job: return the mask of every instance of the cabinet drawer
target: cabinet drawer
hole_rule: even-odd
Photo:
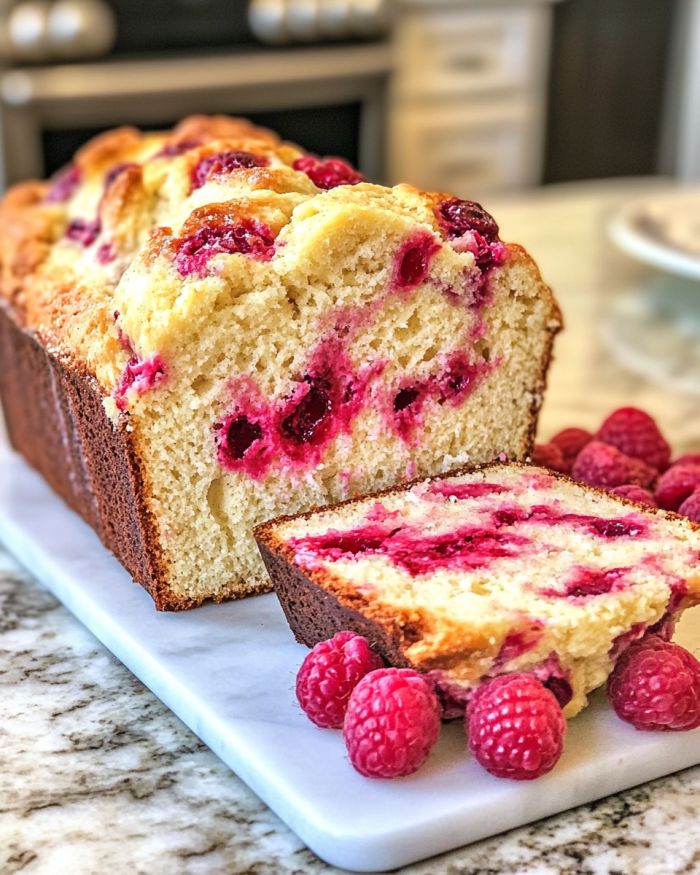
[[[395,88],[397,97],[433,97],[512,88],[526,88],[539,81],[544,70],[550,11],[542,5],[521,8],[491,9],[473,8],[434,10],[429,13],[411,12],[400,21],[396,35],[396,73]]]
[[[408,182],[426,190],[451,192],[466,197],[488,192],[536,184],[539,180],[540,132],[541,128],[538,114],[519,103],[506,105],[502,110],[458,115],[449,111],[422,113],[409,110],[396,113],[391,135],[390,172],[393,180]]]

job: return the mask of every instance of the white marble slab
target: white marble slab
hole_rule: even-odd
[[[460,724],[445,726],[437,748],[417,775],[395,781],[372,781],[355,774],[345,757],[340,733],[313,728],[293,702],[294,673],[306,650],[295,644],[273,595],[177,614],[160,614],[92,533],[16,455],[0,450],[0,539],[135,674],[226,763],[324,860],[344,868],[368,872],[397,867],[566,809],[700,762],[700,730],[687,734],[638,733],[615,718],[600,695],[586,712],[570,724],[565,753],[554,772],[534,783],[519,784],[491,778],[469,759]],[[686,620],[680,636],[688,646],[700,646],[700,625]]]

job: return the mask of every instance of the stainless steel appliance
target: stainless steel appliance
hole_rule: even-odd
[[[23,178],[48,174],[64,163],[83,140],[102,129],[125,123],[154,127],[167,125],[192,112],[243,113],[318,152],[339,154],[359,164],[367,175],[380,180],[383,174],[383,107],[392,54],[382,38],[389,21],[386,0],[270,0],[243,2],[224,0],[41,0],[0,1],[0,57],[6,64],[0,71],[0,182],[5,185]],[[327,18],[330,7],[335,7],[336,18]]]

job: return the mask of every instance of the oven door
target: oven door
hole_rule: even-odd
[[[355,161],[370,179],[382,180],[384,167],[384,102],[391,61],[390,47],[382,42],[325,49],[259,50],[243,53],[151,60],[122,60],[6,71],[0,77],[0,135],[2,139],[2,186],[22,179],[42,177],[73,152],[73,142],[67,155],[47,160],[44,147],[53,135],[78,130],[91,133],[121,124],[135,124],[147,127],[164,127],[191,113],[225,113],[251,115],[256,120],[280,129],[281,135],[298,141],[312,151],[342,154]]]

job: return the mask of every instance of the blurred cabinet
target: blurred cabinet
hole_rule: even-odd
[[[467,196],[537,184],[541,177],[551,10],[551,4],[545,0],[523,0],[519,2],[449,2],[406,0],[399,5],[394,41],[394,76],[389,124],[389,175],[392,182],[405,181],[430,190],[444,190]]]
[[[699,6],[696,0],[689,5],[678,0],[569,0],[555,8],[553,20],[547,140],[544,179],[546,183],[594,178],[650,175],[659,172],[660,146],[664,121],[676,104],[680,110],[684,100],[682,86],[686,72],[692,77],[700,73],[697,53],[700,44],[692,42],[693,21],[677,14],[682,7]],[[698,93],[686,106],[685,117],[693,123],[698,119]],[[673,30],[678,29],[679,44],[673,45]]]

